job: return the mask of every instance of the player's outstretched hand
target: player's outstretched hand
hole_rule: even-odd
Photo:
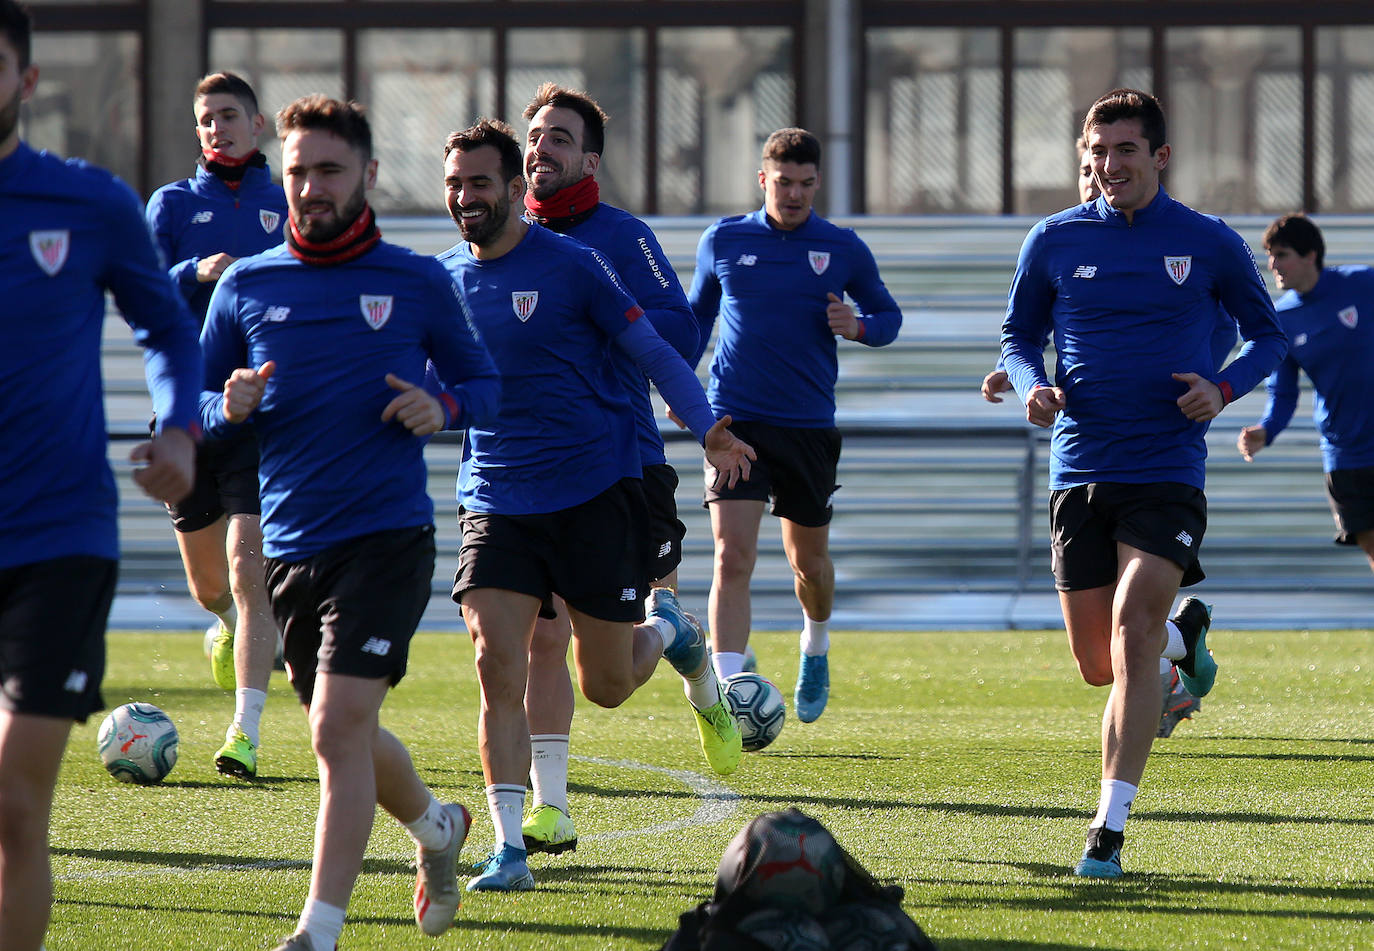
[[[733,420],[727,415],[718,420],[707,432],[704,444],[706,461],[716,470],[712,486],[719,486],[723,477],[728,487],[733,488],[741,478],[748,479],[751,471],[751,462],[757,459],[753,448],[729,432],[728,427]]]
[[[242,423],[260,404],[268,381],[275,370],[275,361],[269,360],[256,370],[249,368],[235,369],[224,385],[223,414],[230,423]]]
[[[225,252],[220,252],[200,259],[197,264],[196,273],[197,281],[201,283],[216,283],[230,264],[234,263],[238,259]]]
[[[132,477],[148,496],[159,501],[171,503],[179,502],[191,492],[194,478],[195,442],[187,431],[178,427],[168,427],[150,441],[138,444],[130,453],[130,459],[136,466]]]
[[[829,328],[832,334],[851,340],[856,340],[859,336],[859,322],[852,308],[833,292],[827,292],[828,302],[826,314]]]
[[[385,378],[386,384],[400,393],[388,403],[381,415],[382,422],[388,422],[394,418],[416,436],[428,436],[442,429],[445,422],[445,414],[439,400],[420,387],[388,372]]]
[[[1254,425],[1242,428],[1237,438],[1237,447],[1244,460],[1248,462],[1253,461],[1254,456],[1264,448],[1267,442],[1267,432],[1265,427]]]
[[[999,394],[1014,389],[1005,370],[993,370],[982,380],[981,392],[984,399],[991,403],[999,403],[1004,402]]]
[[[1051,426],[1055,418],[1066,406],[1064,391],[1060,387],[1040,386],[1033,389],[1026,402],[1027,420],[1034,425],[1044,428]]]
[[[1224,405],[1224,401],[1221,389],[1214,383],[1192,372],[1171,374],[1174,380],[1188,384],[1188,390],[1176,401],[1181,411],[1189,419],[1196,422],[1211,420],[1220,413]]]

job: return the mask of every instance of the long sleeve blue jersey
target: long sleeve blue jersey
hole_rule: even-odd
[[[172,279],[195,314],[203,323],[214,285],[197,281],[197,267],[201,259],[222,252],[236,258],[254,255],[282,243],[288,208],[282,187],[272,181],[269,168],[248,167],[238,189],[232,189],[211,172],[201,166],[193,177],[160,187],[150,198],[144,214]]]
[[[234,369],[277,361],[260,405],[250,417],[260,442],[259,474],[265,554],[287,561],[301,561],[347,539],[379,531],[431,524],[434,504],[426,492],[425,439],[414,436],[398,420],[382,423],[381,412],[397,394],[384,380],[388,372],[419,386],[429,365],[459,405],[458,426],[482,424],[494,416],[502,388],[495,367],[466,322],[449,276],[435,260],[383,242],[353,261],[335,266],[313,266],[296,259],[285,245],[233,263],[217,284],[201,338],[207,366],[201,412],[208,431],[233,429],[222,417],[222,386]]]
[[[696,320],[687,302],[681,283],[649,226],[629,213],[601,202],[588,218],[562,233],[598,251],[610,262],[654,329],[686,360],[694,361],[698,344]],[[622,349],[613,348],[611,352],[614,369],[630,397],[635,415],[642,467],[666,462],[663,443],[644,374]]]
[[[1071,208],[1038,222],[1024,241],[1011,287],[1002,336],[1002,359],[1022,402],[1034,387],[1049,384],[1041,346],[1051,331],[1057,353],[1055,384],[1065,391],[1066,407],[1054,423],[1050,475],[1055,490],[1095,482],[1176,482],[1204,488],[1207,423],[1189,421],[1175,403],[1188,387],[1171,375],[1190,371],[1218,383],[1234,400],[1253,388],[1282,358],[1288,347],[1251,251],[1244,241],[1218,218],[1203,215],[1170,198],[1162,188],[1149,205],[1135,211],[1133,224],[1103,199]],[[1219,370],[1214,340],[1222,308],[1235,319],[1245,343],[1235,360]]]
[[[558,511],[588,501],[624,477],[640,478],[642,466],[631,400],[615,369],[609,349],[618,345],[655,384],[700,441],[715,419],[690,367],[651,327],[608,263],[594,249],[532,223],[521,243],[498,259],[478,260],[464,241],[439,256],[460,291],[465,310],[501,373],[504,396],[499,416],[490,425],[469,428],[458,483],[459,503],[474,512],[520,515]]]
[[[145,371],[160,426],[193,427],[202,369],[193,319],[162,268],[133,191],[108,173],[78,160],[66,161],[22,144],[0,163],[0,284],[5,302],[0,322],[0,387],[7,395],[0,405],[0,568],[72,555],[118,558],[116,486],[108,463],[100,356],[108,289],[145,353]]]
[[[688,298],[700,326],[696,364],[704,352],[718,314],[721,324],[712,362],[708,396],[716,414],[790,427],[819,428],[834,426],[836,381],[838,370],[837,341],[827,321],[828,293],[850,296],[861,310],[862,345],[881,347],[896,339],[902,320],[900,309],[882,282],[872,253],[852,229],[840,228],[814,213],[793,231],[773,228],[762,209],[751,214],[720,219],[706,230],[699,241],[695,274]]]
[[[1258,425],[1264,426],[1269,444],[1290,422],[1298,397],[1300,369],[1308,375],[1314,390],[1313,416],[1320,437],[1325,471],[1374,466],[1374,409],[1369,396],[1368,372],[1374,365],[1374,270],[1361,266],[1324,268],[1314,288],[1302,296],[1290,289],[1276,303],[1277,316],[1290,342],[1289,354],[1268,379],[1268,402]]]

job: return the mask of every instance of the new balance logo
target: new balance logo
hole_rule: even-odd
[[[285,306],[270,306],[264,313],[262,319],[265,322],[283,322],[288,319],[290,308]]]
[[[1193,546],[1193,537],[1186,530],[1178,532],[1175,539],[1189,547]]]
[[[1072,277],[1084,279],[1090,279],[1094,278],[1097,270],[1096,266],[1081,265],[1076,267]]]
[[[390,652],[392,644],[390,640],[374,636],[368,639],[361,648],[361,652],[373,654],[379,656],[385,656]]]
[[[657,557],[666,557],[671,553],[672,547],[671,542],[665,542],[660,547],[658,551]]]
[[[746,266],[754,266],[757,262],[757,255],[744,253],[740,255],[735,264]]]
[[[209,210],[202,210],[194,214],[189,221],[193,224],[201,224],[210,223],[213,218],[213,212]]]
[[[84,692],[88,683],[88,676],[87,672],[80,670],[73,670],[69,674],[64,684],[64,690],[68,692],[79,694]]]
[[[622,588],[619,600],[625,602],[636,601],[638,598],[638,593],[636,589],[632,587]]]

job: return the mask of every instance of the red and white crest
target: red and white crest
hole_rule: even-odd
[[[1185,256],[1164,256],[1164,264],[1167,272],[1175,284],[1182,285],[1190,275],[1192,263],[1192,255]]]
[[[511,293],[513,311],[520,321],[526,322],[533,313],[537,305],[539,295],[539,291],[520,291]]]
[[[1341,323],[1349,329],[1355,329],[1358,321],[1358,315],[1357,308],[1353,305],[1343,309],[1338,312],[1338,317]]]
[[[48,276],[55,276],[62,268],[67,260],[70,248],[70,230],[52,230],[30,232],[29,241],[31,252],[37,264]]]
[[[821,276],[828,268],[831,258],[830,252],[812,250],[808,252],[808,261],[814,273]]]
[[[374,330],[380,329],[389,319],[392,313],[393,305],[393,296],[371,295],[360,295],[360,307],[362,314],[370,327]]]
[[[265,209],[260,209],[259,214],[260,223],[266,233],[271,234],[277,231],[281,223],[281,215],[277,212]]]

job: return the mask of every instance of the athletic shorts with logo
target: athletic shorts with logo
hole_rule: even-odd
[[[729,431],[755,449],[758,458],[751,464],[750,478],[740,480],[733,488],[727,487],[723,479],[716,485],[716,471],[708,462],[705,466],[704,506],[718,500],[753,500],[770,502],[770,514],[809,527],[827,526],[833,517],[832,498],[839,486],[836,480],[842,440],[839,429],[786,427],[755,421],[735,421]]]
[[[1351,468],[1326,472],[1325,481],[1329,503],[1337,529],[1335,542],[1344,545],[1358,545],[1357,534],[1374,529],[1374,467]]]
[[[675,495],[679,482],[677,473],[671,465],[666,463],[644,467],[642,485],[648,512],[649,523],[648,574],[650,582],[664,579],[681,564],[682,544],[686,531],[684,523],[678,518]]]
[[[1197,556],[1206,527],[1206,497],[1199,488],[1172,482],[1139,484],[1100,482],[1050,492],[1050,521],[1053,569],[1058,591],[1084,590],[1115,584],[1118,572],[1117,542],[1173,561],[1184,570],[1180,587],[1192,586],[1205,578]]]
[[[266,581],[273,612],[284,639],[284,654],[289,678],[301,703],[310,703],[318,671],[399,682],[406,672],[409,643],[430,600],[435,559],[434,527],[428,525],[377,532],[349,539],[301,562],[266,559]]]
[[[597,619],[616,622],[643,621],[643,600],[648,591],[647,564],[649,515],[640,479],[624,478],[586,502],[550,513],[511,515],[460,511],[461,549],[451,598],[461,604],[467,591],[480,588],[498,588],[529,595],[541,601],[540,617],[553,618],[552,594],[560,595],[571,608]]]
[[[166,504],[175,530],[182,533],[194,532],[207,527],[222,517],[241,514],[261,515],[258,474],[259,456],[257,438],[250,428],[229,439],[220,440],[207,439],[197,448],[193,488],[188,496],[179,502]]]
[[[100,691],[106,661],[105,634],[119,567],[114,560],[92,556],[67,556],[0,569],[0,708],[13,713],[50,716],[82,722],[105,705]]]

